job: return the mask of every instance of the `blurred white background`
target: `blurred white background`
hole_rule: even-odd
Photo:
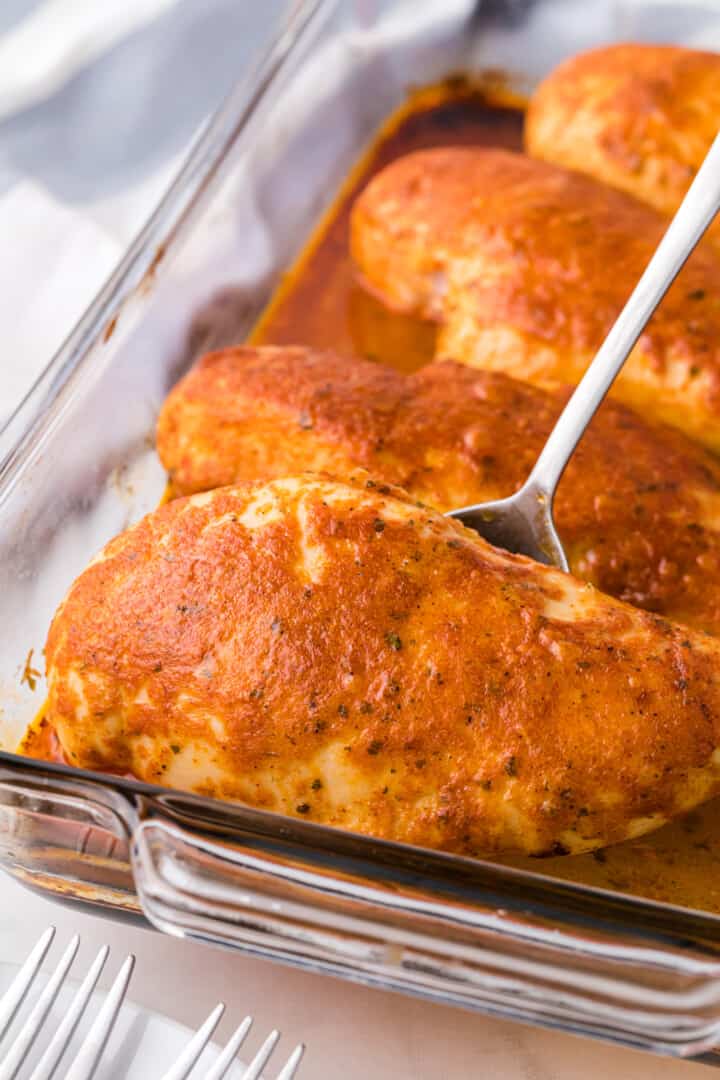
[[[266,40],[274,19],[284,8],[283,0],[0,0],[0,195],[21,178],[30,177],[63,204],[81,208],[121,242],[136,229],[201,123],[207,118]]]
[[[3,346],[0,362],[0,425],[6,420],[87,306],[125,248],[159,200],[196,133],[266,43],[285,5],[281,0],[0,0],[0,330]]]

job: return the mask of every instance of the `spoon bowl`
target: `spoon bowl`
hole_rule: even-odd
[[[465,525],[475,530],[494,546],[527,556],[541,563],[569,571],[567,559],[555,527],[550,505],[545,495],[529,482],[513,496],[452,511],[450,515],[461,520]]]

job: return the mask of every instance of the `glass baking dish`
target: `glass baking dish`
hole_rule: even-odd
[[[11,751],[44,698],[42,678],[35,678],[47,625],[68,584],[106,540],[159,503],[166,482],[152,446],[155,417],[168,388],[202,350],[246,335],[375,131],[414,85],[436,82],[453,73],[501,72],[512,90],[524,95],[561,58],[590,45],[624,38],[677,41],[711,48],[720,41],[720,9],[711,3],[530,0],[305,0],[292,4],[268,51],[201,134],[179,177],[108,283],[0,435],[0,838],[0,862],[9,873],[46,894],[119,917],[144,919],[163,930],[385,987],[670,1054],[720,1061],[720,917],[568,882],[534,872],[415,849],[239,806],[19,757]]]

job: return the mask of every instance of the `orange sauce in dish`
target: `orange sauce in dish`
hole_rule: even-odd
[[[45,706],[43,706],[30,725],[22,739],[17,752],[23,755],[33,758],[58,764],[67,764],[60,744],[54,729],[47,716]]]
[[[252,344],[303,344],[373,359],[408,373],[433,359],[436,331],[433,323],[391,312],[357,283],[349,251],[349,218],[355,198],[371,177],[395,159],[416,150],[447,145],[481,145],[521,150],[523,115],[520,104],[498,86],[491,90],[470,86],[460,78],[442,86],[425,89],[413,94],[405,106],[389,119],[366,154],[362,157],[306,248],[284,279],[250,337]]]

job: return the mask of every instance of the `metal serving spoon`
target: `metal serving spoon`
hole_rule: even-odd
[[[718,134],[683,201],[629,299],[558,419],[524,486],[509,498],[468,506],[448,513],[476,531],[495,546],[529,556],[539,562],[569,571],[568,562],[553,521],[553,500],[558,483],[579,441],[643,330],[680,270],[720,208],[720,138]]]

